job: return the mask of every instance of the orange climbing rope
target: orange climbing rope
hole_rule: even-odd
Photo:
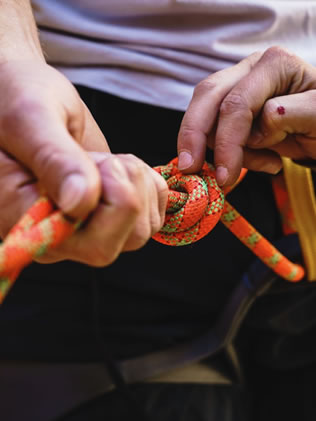
[[[280,276],[290,281],[298,281],[304,277],[304,270],[301,266],[291,262],[284,256],[251,225],[225,200],[225,196],[232,188],[222,190],[216,183],[214,168],[209,164],[205,163],[199,175],[183,175],[177,168],[177,157],[167,165],[154,168],[167,180],[169,188],[169,195],[165,223],[161,231],[152,237],[156,240],[165,244],[177,246],[189,244],[198,240],[208,234],[216,224],[220,220],[257,256],[276,273]],[[55,210],[51,201],[45,197],[41,197],[12,229],[0,247],[0,304],[24,267],[31,263],[34,258],[43,255],[48,248],[56,247],[69,236],[79,227],[80,223],[67,220],[60,211]],[[244,175],[247,170],[243,170],[240,180]]]
[[[155,168],[166,179],[169,189],[169,197],[165,222],[161,231],[152,237],[156,240],[169,245],[182,245],[189,244],[200,239],[210,232],[219,220],[245,245],[258,257],[277,274],[288,281],[300,281],[304,276],[304,270],[301,266],[291,262],[284,256],[266,239],[244,218],[228,202],[224,197],[235,185],[222,191],[216,181],[214,167],[206,162],[198,175],[183,175],[177,168],[177,159],[173,159],[168,165]],[[237,184],[244,176],[247,170],[243,170]]]

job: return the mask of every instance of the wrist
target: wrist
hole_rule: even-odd
[[[1,13],[0,16],[0,63],[3,63],[14,60],[36,60],[45,61],[39,40],[37,29],[29,0],[0,0]]]

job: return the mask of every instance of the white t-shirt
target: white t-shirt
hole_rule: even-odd
[[[210,73],[230,66],[255,51],[263,50],[272,45],[282,45],[312,64],[316,65],[316,1],[285,0],[261,1],[217,0],[33,0],[34,11],[40,30],[40,34],[49,62],[60,69],[73,82],[105,91],[129,99],[180,110],[185,110],[191,97],[195,85]]]

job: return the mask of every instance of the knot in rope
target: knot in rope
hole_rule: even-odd
[[[242,170],[239,180],[232,186],[223,192],[216,182],[214,167],[206,162],[198,175],[184,175],[177,168],[177,157],[167,165],[154,168],[165,178],[169,187],[169,193],[165,223],[161,231],[152,237],[163,244],[178,246],[190,244],[200,239],[209,233],[219,220],[247,247],[278,275],[290,281],[297,281],[303,278],[304,270],[301,266],[291,262],[284,256],[226,201],[224,195],[233,189],[245,174],[247,170]],[[24,267],[43,254],[50,248],[56,247],[72,234],[80,226],[80,222],[71,222],[64,216],[60,210],[56,210],[54,205],[48,197],[41,197],[18,222],[11,230],[0,246],[0,305]]]
[[[205,162],[199,174],[189,175],[185,175],[180,172],[177,167],[178,159],[174,158],[168,165],[155,167],[155,169],[167,182],[169,188],[169,192],[165,222],[160,232],[153,236],[154,239],[164,244],[176,246],[187,245],[199,240],[210,232],[220,219],[223,211],[225,198],[224,193],[216,182],[214,166]]]
[[[198,175],[184,175],[177,168],[177,157],[165,166],[154,167],[166,179],[169,189],[169,194],[165,222],[163,228],[152,238],[164,244],[177,246],[190,244],[202,238],[212,230],[219,220],[247,247],[278,275],[290,281],[297,281],[303,278],[304,270],[301,266],[291,262],[284,256],[247,221],[238,212],[234,207],[227,202],[224,195],[230,192],[242,179],[247,171],[243,169],[236,183],[223,191],[216,182],[214,166],[205,162],[201,171]]]

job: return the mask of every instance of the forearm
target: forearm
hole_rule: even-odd
[[[40,60],[44,60],[44,56],[41,49],[36,26],[29,0],[0,0],[0,64],[12,60],[32,60],[36,59]]]

